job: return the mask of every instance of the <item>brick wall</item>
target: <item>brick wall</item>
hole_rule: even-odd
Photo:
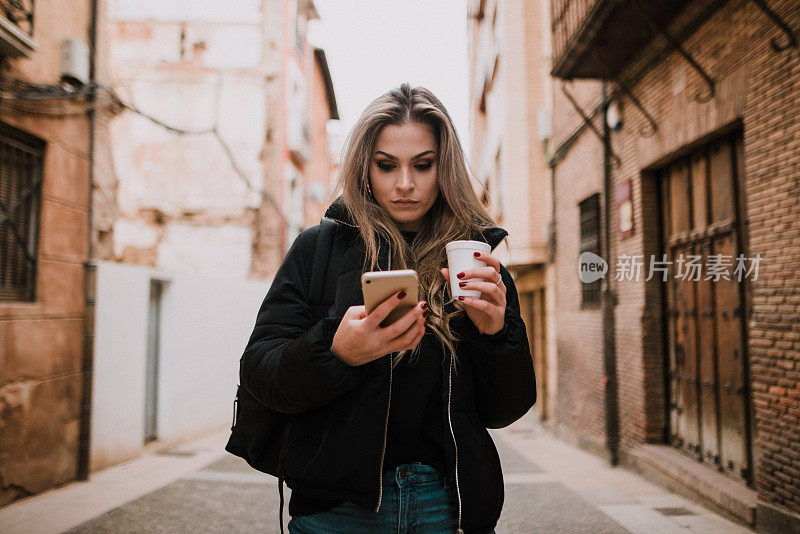
[[[747,4],[736,10],[730,8],[725,15],[746,25],[748,32],[737,44],[737,51],[748,55],[747,100],[744,125],[744,164],[747,177],[746,190],[748,207],[750,254],[762,254],[763,267],[758,280],[752,283],[753,316],[751,320],[749,352],[757,442],[760,450],[756,471],[760,499],[800,512],[800,387],[800,281],[797,275],[800,264],[800,127],[800,55],[797,48],[777,54],[769,47],[769,38],[783,39],[778,30],[753,4]],[[796,32],[800,25],[800,14],[795,1],[769,3]]]
[[[546,105],[546,63],[542,51],[542,10],[539,4],[517,0],[498,1],[484,5],[486,15],[479,21],[472,19],[470,53],[472,69],[470,86],[473,90],[470,100],[472,114],[471,125],[472,150],[470,159],[472,168],[481,181],[487,180],[490,194],[490,210],[508,232],[509,257],[503,260],[511,266],[544,263],[547,258],[547,241],[543,230],[547,219],[548,170],[542,145],[536,140],[537,110]],[[494,73],[486,99],[485,113],[478,110],[481,94],[486,76]],[[494,9],[497,13],[496,23],[492,26]]]
[[[680,151],[734,124],[741,126],[744,142],[744,216],[748,230],[747,256],[762,255],[759,277],[748,284],[753,309],[746,334],[754,416],[753,445],[756,484],[761,500],[800,512],[800,374],[800,283],[796,274],[800,265],[800,112],[800,54],[796,47],[778,53],[770,47],[770,38],[784,44],[787,38],[754,3],[741,0],[727,2],[682,43],[716,82],[716,96],[707,103],[699,103],[692,97],[707,90],[703,80],[679,54],[670,52],[631,84],[634,93],[655,120],[659,130],[650,137],[639,135],[646,120],[627,98],[622,101],[624,127],[612,135],[612,148],[622,161],[613,171],[613,185],[632,179],[634,206],[634,235],[623,239],[616,230],[616,214],[612,222],[611,258],[624,254],[652,254],[658,250],[656,194],[653,181],[646,171],[675,157]],[[603,397],[595,383],[601,370],[599,312],[579,310],[579,282],[575,274],[577,227],[577,204],[591,189],[602,190],[602,147],[592,132],[584,131],[556,169],[559,290],[559,411],[562,423],[580,434],[595,438],[602,436]],[[665,431],[660,291],[657,284],[640,282],[613,283],[619,299],[616,309],[616,334],[622,444],[629,449],[647,441],[660,441]],[[580,121],[555,84],[555,146],[574,132]],[[769,5],[792,29],[800,28],[800,11],[792,0],[770,1]],[[588,83],[571,88],[586,109],[591,110],[596,97]],[[624,78],[638,72],[660,46],[658,41],[622,74]],[[700,3],[691,6],[672,25],[677,28],[695,15]]]
[[[546,285],[546,270],[540,267],[548,261],[549,252],[545,225],[550,217],[549,174],[543,145],[537,138],[538,110],[549,106],[549,85],[547,55],[547,35],[543,30],[549,22],[547,10],[540,3],[521,0],[492,0],[483,3],[484,17],[469,19],[471,166],[478,179],[488,184],[491,211],[509,234],[506,244],[497,250],[502,262],[515,274],[528,331],[538,341],[531,343],[537,379],[539,416],[543,418],[555,418],[550,404],[544,401],[556,390],[555,381],[543,376],[542,369],[555,370],[551,337],[554,325],[544,316],[550,308],[539,305],[540,291],[544,287],[550,307],[554,287]],[[485,110],[479,108],[485,86]],[[485,85],[488,76],[492,83]],[[484,192],[478,186],[478,195]]]
[[[603,375],[602,316],[599,308],[582,308],[581,285],[577,272],[580,241],[579,202],[591,195],[602,191],[603,176],[602,153],[598,139],[591,135],[583,135],[577,141],[570,156],[557,166],[555,175],[556,221],[556,263],[558,272],[556,294],[558,380],[557,385],[557,418],[563,430],[576,433],[593,441],[601,442],[605,435],[603,390],[601,382]],[[562,111],[556,108],[555,115]]]

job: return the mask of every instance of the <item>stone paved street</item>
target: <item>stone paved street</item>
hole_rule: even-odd
[[[96,474],[89,483],[76,483],[12,505],[0,511],[0,533],[125,533],[154,532],[181,533],[278,532],[278,495],[276,479],[258,474],[238,459],[219,451],[226,435],[219,434],[174,450],[154,455]],[[622,468],[611,468],[595,457],[555,439],[535,422],[534,415],[530,414],[509,428],[492,432],[501,454],[506,483],[506,501],[497,534],[525,533],[660,534],[683,533],[732,534],[752,532],[665,490]]]

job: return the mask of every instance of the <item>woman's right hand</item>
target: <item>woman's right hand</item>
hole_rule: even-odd
[[[394,295],[376,307],[368,316],[363,305],[348,308],[335,334],[330,351],[347,365],[356,366],[365,364],[387,354],[414,349],[421,340],[425,332],[426,318],[428,314],[427,302],[421,302],[394,323],[382,328],[380,324],[405,297],[404,291]]]

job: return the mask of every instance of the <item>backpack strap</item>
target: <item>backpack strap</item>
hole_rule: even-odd
[[[336,221],[323,217],[320,222],[320,230],[316,243],[312,266],[311,277],[309,287],[309,297],[312,303],[317,304],[326,303],[323,299],[326,295],[324,293],[328,271],[327,269],[333,249],[343,247],[334,247],[335,236],[338,225]]]
[[[309,285],[309,299],[314,304],[328,304],[334,302],[336,287],[335,280],[339,273],[335,270],[329,273],[328,265],[339,265],[345,253],[344,243],[336,240],[336,235],[339,224],[334,220],[323,217],[320,222],[320,231],[316,242],[312,265],[311,277]],[[284,502],[282,462],[285,446],[285,442],[282,448],[278,479],[279,491],[279,521],[281,534],[283,534],[283,514]]]
[[[335,227],[334,236],[330,253],[328,260],[328,267],[325,271],[325,280],[322,295],[321,303],[329,306],[335,303],[338,278],[341,273],[343,261],[348,248],[346,241],[338,236],[343,226],[335,221],[331,221]]]

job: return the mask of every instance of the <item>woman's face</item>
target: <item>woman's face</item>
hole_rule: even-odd
[[[424,216],[434,204],[439,194],[437,175],[437,160],[438,144],[433,130],[429,125],[411,122],[400,125],[387,125],[382,128],[377,137],[369,169],[371,187],[377,203],[385,209],[402,230],[418,232],[421,228]]]

